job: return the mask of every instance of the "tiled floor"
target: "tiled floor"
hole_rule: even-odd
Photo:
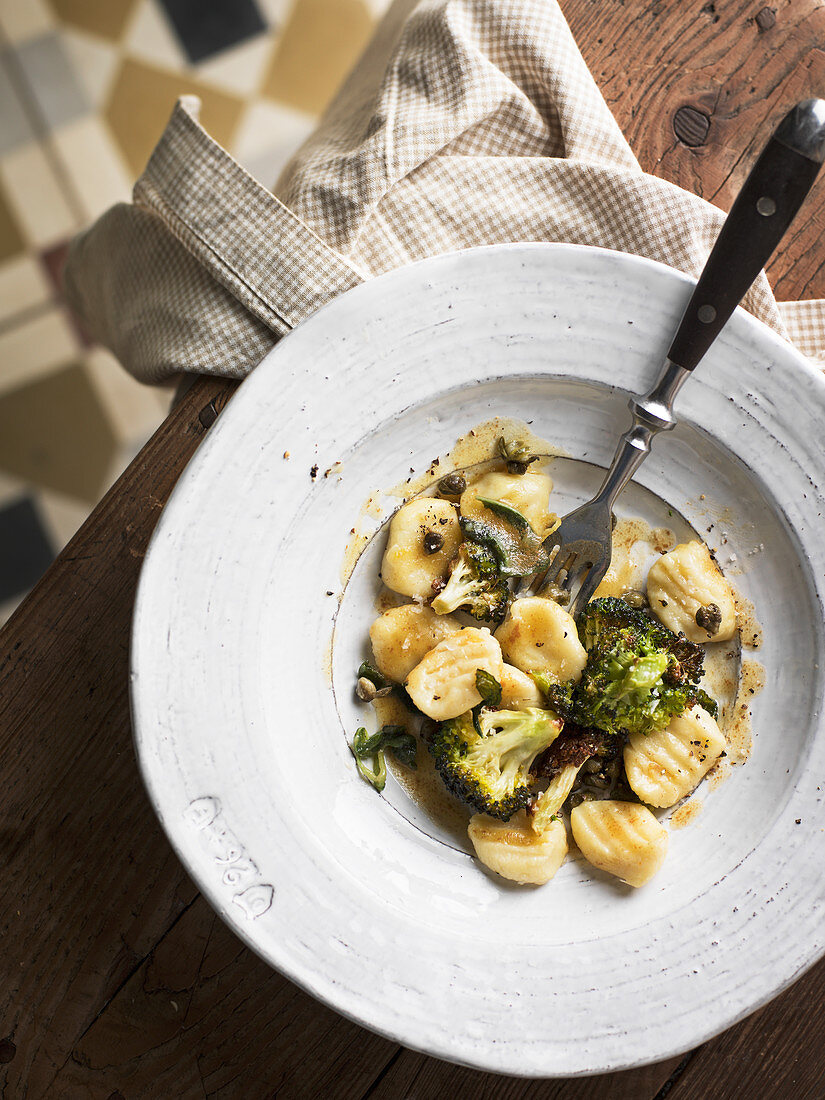
[[[359,54],[389,0],[0,0],[0,625],[165,415],[171,395],[134,383],[103,348],[91,346],[60,302],[60,269],[69,237],[115,202],[125,200],[163,128],[176,98],[187,91],[201,96],[203,125],[264,183],[271,184]]]

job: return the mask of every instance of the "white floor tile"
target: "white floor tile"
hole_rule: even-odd
[[[52,137],[54,147],[82,205],[86,220],[91,222],[116,202],[130,202],[133,181],[119,152],[104,123],[97,117],[89,116],[54,131]]]
[[[0,159],[0,173],[8,201],[31,245],[41,248],[57,243],[69,236],[79,227],[64,194],[62,186],[42,148],[34,143],[29,143]]]
[[[49,301],[53,293],[51,284],[41,264],[32,256],[22,256],[0,263],[0,323],[12,321],[15,316]]]
[[[0,335],[0,395],[47,374],[55,368],[72,362],[78,355],[78,342],[64,311],[54,306],[33,319],[14,326],[8,331]]]

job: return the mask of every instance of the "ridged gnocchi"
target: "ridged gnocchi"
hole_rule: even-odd
[[[683,715],[673,718],[665,729],[646,735],[631,735],[623,753],[626,774],[632,790],[647,804],[662,808],[671,806],[691,792],[719,758],[725,747],[725,739],[716,722],[703,708],[696,706]]]
[[[501,680],[502,696],[500,705],[504,709],[542,708],[544,704],[543,697],[535,682],[531,677],[512,665],[504,663]]]
[[[512,883],[542,885],[554,878],[571,848],[590,864],[635,888],[643,885],[657,873],[667,855],[669,831],[658,819],[692,793],[726,750],[725,736],[709,712],[740,716],[740,705],[731,703],[739,647],[703,645],[729,639],[744,626],[744,612],[706,545],[698,540],[673,546],[674,532],[630,516],[614,523],[612,562],[590,602],[574,622],[558,589],[519,596],[544,563],[543,542],[559,522],[549,509],[553,482],[519,437],[510,440],[495,423],[473,432],[473,450],[452,453],[444,476],[398,510],[390,522],[379,578],[400,598],[381,597],[383,606],[413,600],[371,617],[370,637],[374,658],[357,665],[352,702],[370,704],[349,743],[361,779],[383,793],[388,775],[447,827],[465,830],[481,865]],[[668,823],[675,828],[686,824],[698,802],[677,811]],[[738,741],[736,724],[730,727],[731,754]],[[726,694],[717,704],[705,690]],[[650,556],[657,559],[644,578]]]
[[[546,832],[539,836],[532,830],[522,809],[506,822],[480,814],[474,815],[469,821],[468,834],[478,858],[486,867],[505,878],[518,883],[540,885],[549,881],[559,869],[568,851],[567,835],[564,823],[557,819]]]
[[[726,641],[732,637],[736,628],[736,609],[734,596],[730,586],[711,557],[708,547],[697,539],[677,546],[657,560],[650,569],[647,582],[647,595],[651,609],[668,628],[677,633],[682,632],[691,642]]]
[[[506,661],[524,672],[546,672],[557,682],[579,679],[586,663],[587,653],[579,638],[575,622],[565,610],[554,601],[540,597],[524,597],[513,602],[509,616],[497,630],[496,634]]]
[[[402,683],[413,669],[430,650],[446,637],[461,629],[461,625],[449,615],[440,616],[424,605],[412,603],[389,609],[373,622],[369,632],[376,666],[383,675],[394,682]]]
[[[571,811],[571,827],[574,839],[582,854],[592,865],[617,877],[632,887],[640,887],[650,880],[660,868],[667,852],[668,832],[648,809],[640,804],[611,800],[582,802]]]
[[[388,543],[382,560],[381,573],[384,584],[394,592],[411,597],[430,598],[433,594],[433,583],[444,578],[462,540],[462,535],[457,512],[453,504],[440,498],[422,497],[410,501],[397,511],[389,524]],[[430,550],[438,542],[438,548]]]
[[[445,721],[467,712],[481,702],[482,698],[476,687],[476,673],[480,668],[501,682],[503,663],[500,645],[487,628],[467,627],[447,637],[430,650],[408,675],[406,682],[407,690],[415,706],[427,716],[437,721]]]
[[[544,534],[554,519],[549,510],[549,499],[553,484],[549,475],[538,472],[529,472],[522,474],[512,474],[494,471],[485,474],[463,493],[460,499],[460,509],[462,516],[493,523],[491,512],[479,501],[479,497],[500,501],[511,506],[523,515],[535,532],[540,535]]]

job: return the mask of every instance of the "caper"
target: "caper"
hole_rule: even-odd
[[[427,531],[424,536],[423,541],[423,547],[426,554],[433,554],[442,548],[445,539],[441,533],[434,531]]]
[[[582,769],[585,774],[593,774],[599,772],[602,766],[599,760],[591,758],[585,762]]]
[[[623,594],[623,599],[631,608],[642,609],[648,607],[648,600],[646,594],[639,590],[629,590]]]
[[[571,810],[585,802],[595,801],[595,796],[593,792],[583,789],[579,789],[569,796],[567,804]]]
[[[359,699],[366,702],[370,702],[377,696],[377,689],[374,683],[368,677],[362,676],[358,680],[356,684],[355,691]]]
[[[570,592],[567,590],[553,583],[551,583],[544,588],[542,592],[542,596],[552,600],[558,604],[563,606],[569,603],[570,599]]]
[[[600,790],[607,789],[610,785],[610,780],[602,774],[597,774],[590,777],[588,781],[593,786]]]
[[[438,483],[438,489],[441,494],[447,496],[459,496],[466,490],[466,480],[463,475],[457,472],[453,472],[444,476]]]
[[[539,456],[532,453],[522,440],[509,440],[504,437],[500,437],[497,444],[499,453],[506,462],[508,472],[515,474],[524,474],[532,462],[537,461]]]
[[[393,689],[393,685],[391,684],[379,689],[372,680],[365,676],[361,676],[357,681],[355,691],[359,699],[366,702],[371,702],[376,699],[385,697],[392,693]]]
[[[698,609],[695,616],[695,621],[698,626],[712,636],[718,632],[721,625],[722,615],[720,608],[713,602]]]

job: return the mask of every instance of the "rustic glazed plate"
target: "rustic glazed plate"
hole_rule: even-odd
[[[171,496],[145,562],[134,619],[132,683],[136,749],[151,800],[182,862],[225,921],[261,956],[305,989],[355,1020],[413,1048],[483,1069],[538,1077],[589,1074],[652,1062],[692,1047],[745,1015],[797,978],[823,951],[822,792],[823,602],[825,542],[822,538],[825,386],[818,374],[775,334],[739,310],[677,401],[678,428],[659,442],[622,502],[623,511],[702,532],[764,627],[765,690],[753,697],[754,751],[724,784],[702,792],[703,810],[689,827],[671,831],[669,859],[649,885],[635,892],[571,859],[545,888],[515,888],[480,869],[460,835],[436,824],[390,779],[382,797],[359,779],[346,740],[366,717],[351,688],[373,610],[378,541],[371,542],[342,592],[342,564],[352,551],[352,529],[374,533],[399,501],[373,492],[424,470],[469,428],[496,415],[520,417],[570,457],[554,467],[559,512],[587,496],[627,422],[626,397],[652,383],[690,290],[689,280],[657,264],[616,253],[568,246],[516,245],[443,256],[387,275],[345,294],[281,342],[243,386],[211,431]]]

